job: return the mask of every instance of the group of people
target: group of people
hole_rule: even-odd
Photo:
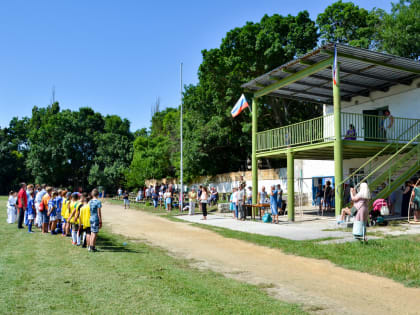
[[[233,188],[233,191],[230,197],[230,209],[233,213],[234,219],[239,220],[245,220],[246,216],[245,209],[246,204],[252,205],[252,187],[248,185],[247,189],[245,183],[240,183],[238,186]],[[271,192],[267,193],[265,186],[262,186],[261,192],[259,192],[258,197],[257,203],[261,204],[270,203],[270,208],[271,214],[273,218],[273,223],[279,223],[279,215],[285,211],[283,197],[283,191],[280,184],[269,187]]]
[[[326,181],[326,185],[322,186],[324,185],[319,184],[317,188],[316,196],[316,204],[318,207],[318,215],[322,213],[322,216],[324,211],[330,211],[332,208],[333,202],[335,195],[333,187],[332,189],[331,181]]]
[[[102,215],[101,211],[102,205],[99,199],[99,193],[97,189],[93,189],[91,193],[70,192],[66,189],[56,189],[42,185],[27,185],[21,182],[19,192],[10,191],[7,206],[8,215],[7,222],[11,224],[17,222],[18,229],[23,229],[23,223],[27,226],[29,233],[34,233],[33,228],[35,226],[39,228],[42,233],[54,235],[60,234],[64,237],[66,236],[71,237],[72,245],[85,247],[92,252],[97,251],[96,246],[96,241],[99,230],[102,226]]]
[[[395,205],[395,201],[391,200],[396,198],[391,195],[386,199],[377,199],[373,204],[373,209],[369,212],[368,203],[372,196],[367,183],[361,183],[359,192],[357,193],[353,187],[350,188],[350,197],[352,205],[353,206],[342,209],[340,222],[344,222],[346,216],[354,217],[355,221],[362,221],[367,223],[370,212],[374,219],[381,214],[381,210],[385,208],[387,213],[392,214],[396,210],[390,205]],[[403,198],[401,212],[401,217],[406,217],[410,214],[414,214],[414,222],[420,222],[420,178],[414,178],[406,183],[403,194]]]

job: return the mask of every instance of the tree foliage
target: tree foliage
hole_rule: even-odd
[[[351,2],[343,2],[340,0],[327,7],[324,12],[319,14],[317,18],[317,22],[320,31],[320,35],[322,42],[334,42],[345,43],[355,47],[368,48],[375,48],[379,37],[378,28],[381,22],[384,11],[379,9],[374,9],[370,11],[360,7]]]
[[[130,125],[129,121],[116,116],[103,116],[87,107],[83,107],[76,111],[65,110],[61,111],[58,102],[44,108],[33,107],[31,118],[25,118],[21,119],[13,118],[9,125],[9,128],[1,130],[0,145],[0,158],[5,174],[1,174],[2,182],[6,179],[9,184],[14,182],[7,178],[8,174],[21,180],[32,180],[37,183],[46,183],[57,186],[87,187],[98,186],[103,186],[107,189],[113,189],[124,182],[126,170],[132,159],[132,150],[133,136],[129,129]],[[15,169],[11,173],[10,169]]]
[[[381,30],[382,49],[392,54],[393,54],[419,60],[420,56],[420,0],[407,0],[409,1],[399,0],[401,1],[392,5],[391,13],[384,16],[383,26]]]
[[[299,12],[296,16],[266,15],[258,22],[250,22],[227,32],[219,47],[202,51],[203,60],[198,70],[198,83],[183,87],[184,178],[186,182],[199,175],[210,175],[243,169],[251,152],[251,117],[249,109],[233,120],[230,111],[243,92],[250,103],[252,95],[242,90],[241,85],[311,50],[320,42],[338,42],[416,59],[420,57],[420,0],[402,0],[392,5],[391,13],[375,8],[369,11],[352,3],[339,0],[329,6],[313,22],[306,11]],[[103,186],[109,191],[125,184],[132,188],[143,185],[147,178],[179,177],[180,167],[180,108],[160,109],[159,97],[152,109],[152,118],[150,128],[143,128],[131,134],[129,121],[114,115],[104,116],[87,107],[81,108],[77,111],[60,110],[58,102],[44,108],[34,107],[30,118],[13,118],[8,127],[0,130],[0,189],[2,193],[21,180],[33,180],[58,185],[84,186]],[[276,97],[265,96],[259,100],[258,113],[259,130],[275,128],[321,115],[321,107],[318,105]]]

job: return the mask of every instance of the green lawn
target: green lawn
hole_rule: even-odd
[[[189,266],[189,261],[170,257],[162,250],[109,233],[106,229],[100,231],[98,245],[101,252],[91,254],[84,249],[72,246],[69,239],[59,236],[43,235],[38,232],[30,234],[25,230],[17,230],[16,224],[10,225],[6,223],[5,198],[0,196],[0,313],[5,314],[31,313],[36,314],[55,313],[70,314],[132,314],[137,313],[148,314],[304,314],[299,306],[285,303],[270,297],[260,288],[229,279],[215,273],[199,271]]]
[[[319,240],[311,241],[295,241],[282,238],[248,233],[223,228],[200,224],[192,224],[195,226],[213,231],[225,237],[243,240],[259,245],[274,248],[280,249],[287,253],[308,257],[328,260],[337,265],[346,268],[369,273],[393,279],[407,286],[420,287],[420,235],[416,235],[393,237],[386,237],[382,239],[371,240],[366,244],[358,242],[350,242],[339,244],[318,244]],[[191,224],[187,222],[170,215],[164,216],[169,219]],[[369,234],[373,235],[377,234],[374,229],[369,228]],[[145,211],[150,211],[139,205],[138,208]],[[396,229],[399,227],[392,227]]]

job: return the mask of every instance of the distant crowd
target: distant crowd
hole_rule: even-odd
[[[19,192],[10,191],[7,206],[8,215],[7,222],[11,224],[17,222],[18,229],[24,229],[23,224],[26,225],[29,233],[33,233],[33,226],[37,227],[42,233],[54,235],[60,234],[64,237],[71,237],[72,245],[85,247],[92,252],[97,251],[96,246],[96,241],[99,230],[102,226],[102,215],[101,211],[102,205],[99,199],[99,193],[97,189],[93,189],[90,193],[82,192],[71,192],[66,189],[57,189],[44,185],[28,185],[21,183]]]

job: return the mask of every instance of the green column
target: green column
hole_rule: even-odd
[[[343,204],[343,192],[342,185],[338,186],[337,184],[342,182],[343,178],[343,149],[341,133],[341,106],[340,89],[340,85],[339,76],[340,78],[339,64],[337,64],[336,75],[336,85],[333,83],[333,92],[334,114],[334,134],[335,132],[334,150],[335,179],[336,186],[335,189],[335,214],[340,215]]]
[[[252,102],[252,203],[255,204],[257,203],[258,189],[258,166],[256,154],[257,146],[257,140],[258,118],[258,103],[257,98],[254,98]],[[253,207],[253,212],[256,210]],[[253,213],[254,216],[255,218],[255,213]]]
[[[293,153],[290,148],[287,153],[287,202],[288,220],[290,221],[294,221],[295,219],[294,198],[294,158]]]

